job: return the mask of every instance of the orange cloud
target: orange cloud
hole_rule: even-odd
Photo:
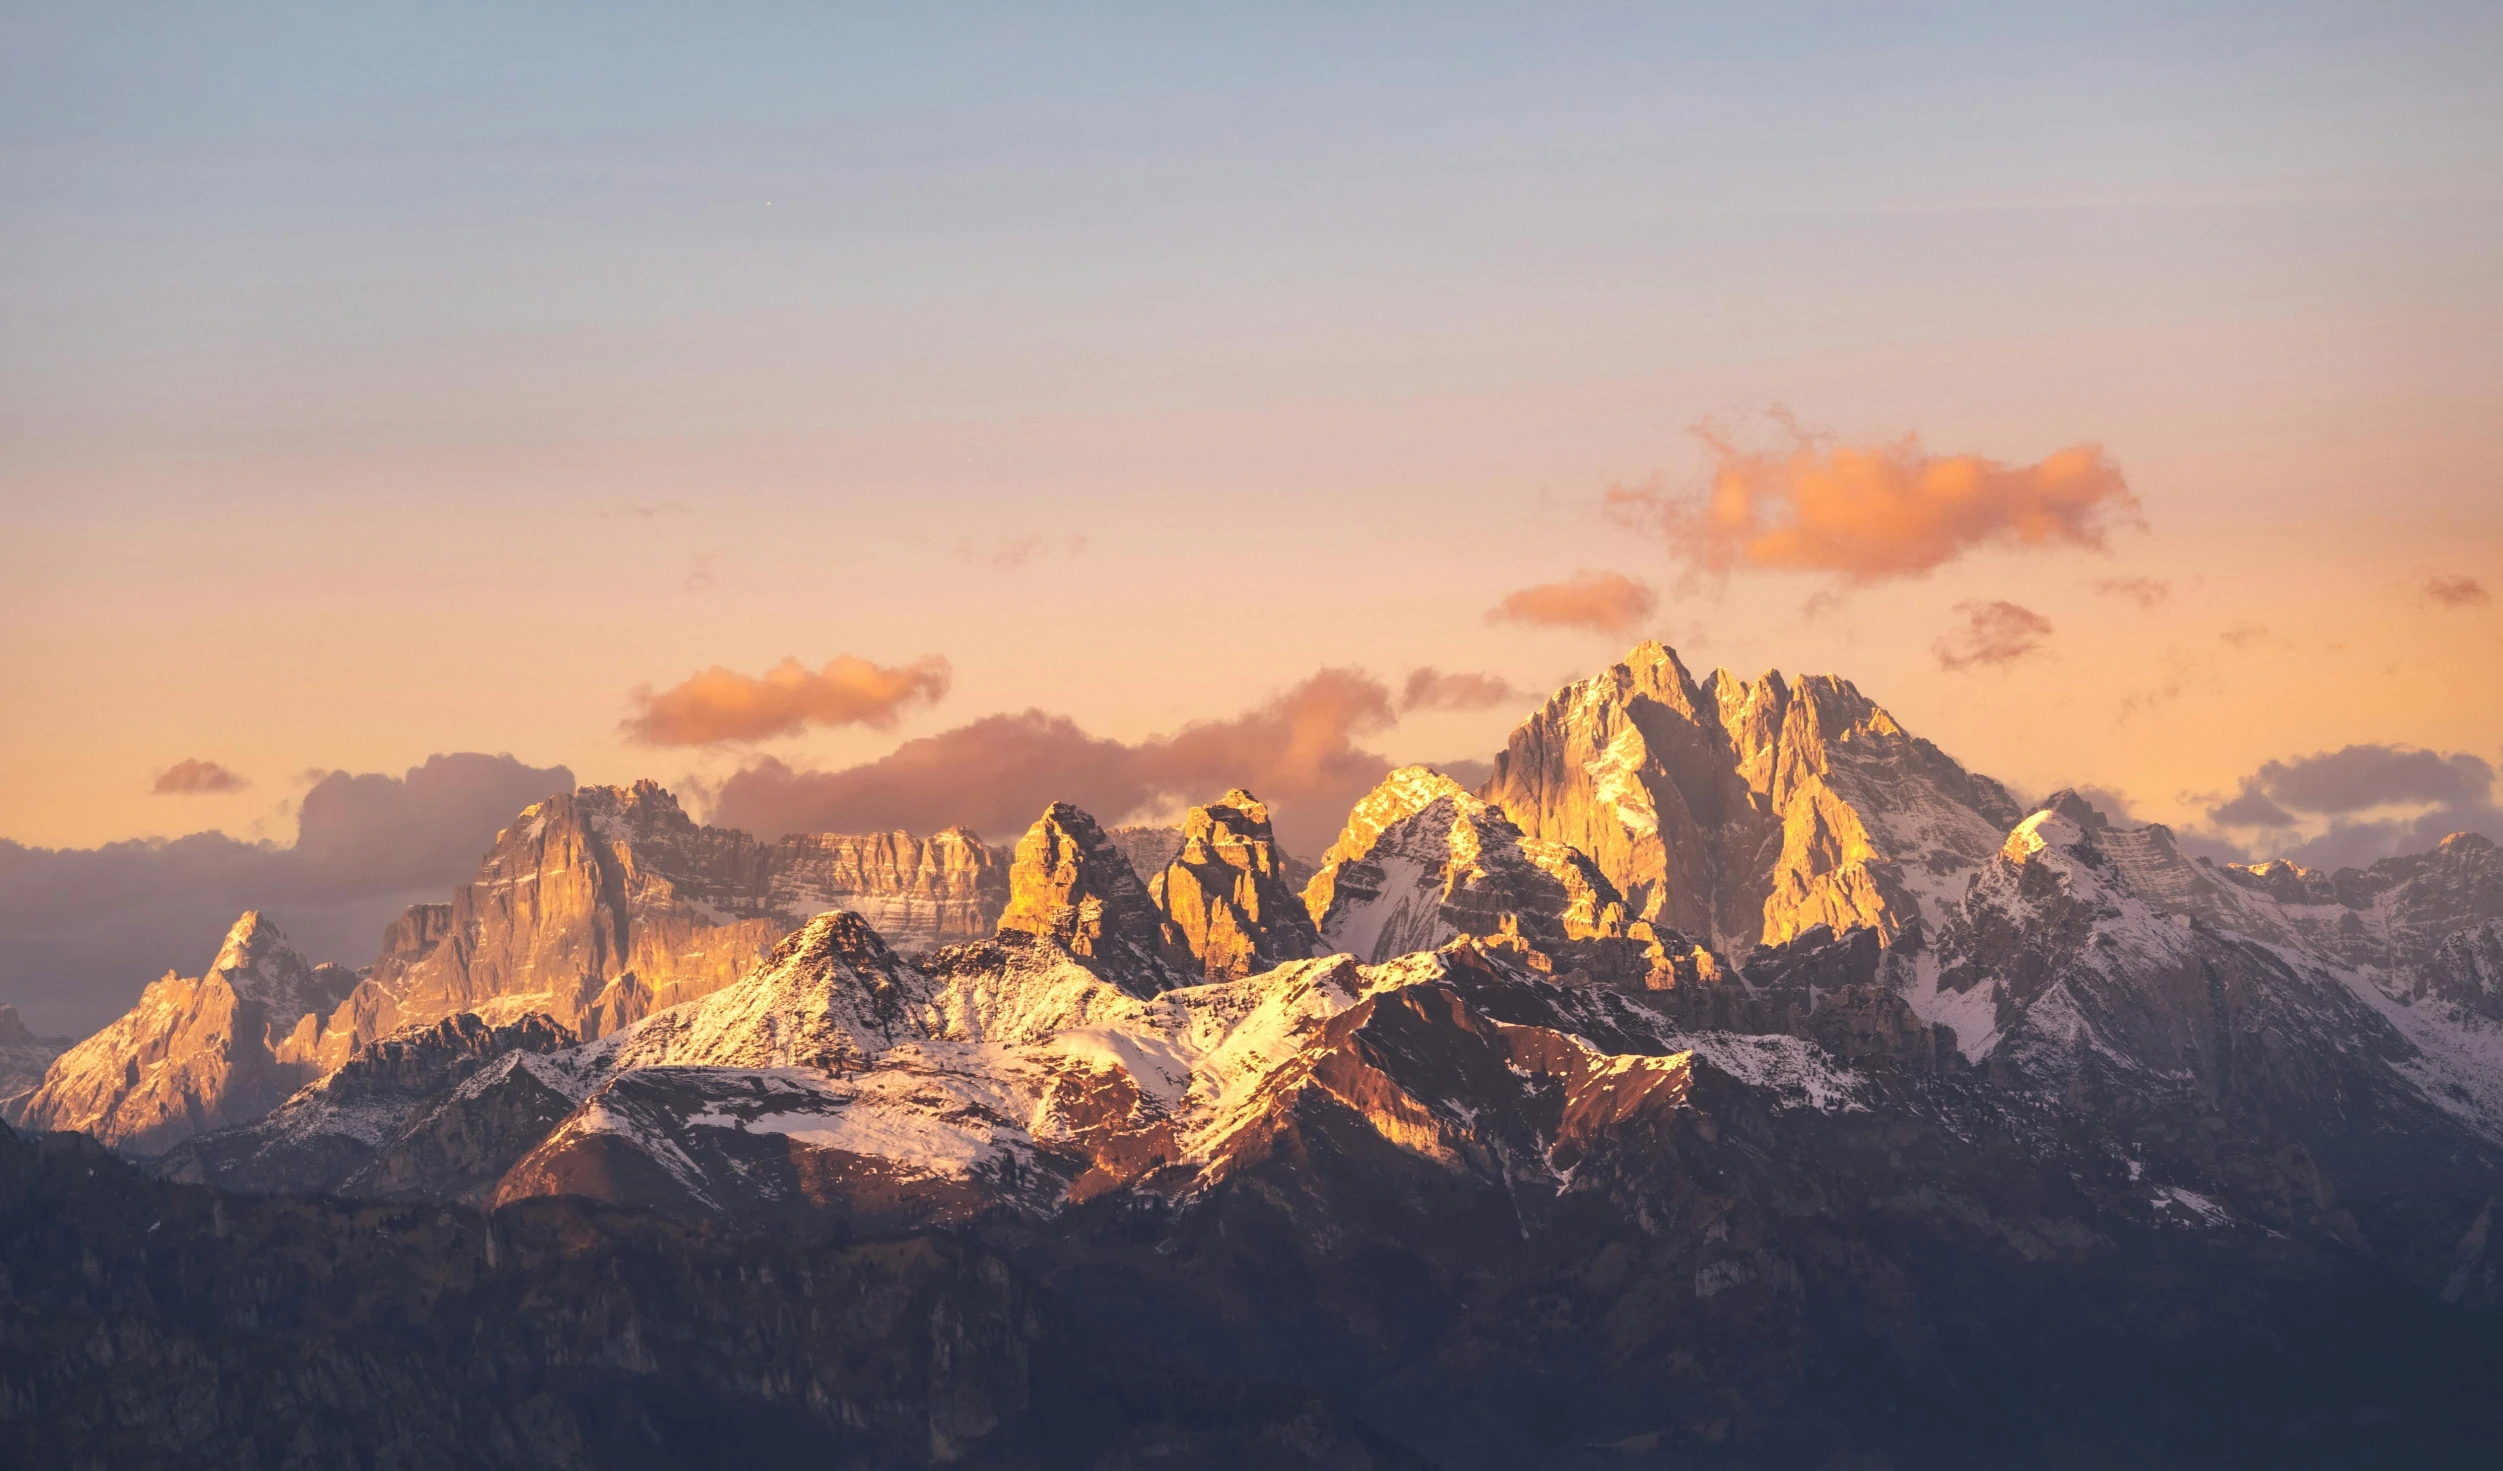
[[[247,779],[214,761],[187,758],[158,774],[150,790],[155,794],[189,795],[226,793],[240,790],[250,785]]]
[[[654,745],[693,745],[752,740],[797,733],[808,725],[861,725],[889,729],[913,701],[936,702],[947,694],[952,676],[947,660],[933,655],[906,666],[883,667],[851,655],[840,655],[815,672],[788,657],[761,676],[749,676],[715,665],[660,693],[638,688],[632,697],[639,710],[623,726],[634,739]]]
[[[2428,578],[2423,588],[2423,596],[2432,604],[2447,608],[2461,608],[2487,605],[2491,600],[2491,595],[2478,578],[2464,575],[2437,575]]]
[[[1955,609],[1965,620],[1932,646],[1941,668],[1955,673],[1974,668],[2004,666],[2041,649],[2041,639],[2052,632],[2053,625],[2046,617],[2027,608],[2004,601],[1960,602]]]
[[[831,772],[800,771],[774,759],[759,760],[729,777],[716,795],[711,820],[770,838],[793,831],[931,831],[958,823],[994,840],[1014,841],[1052,800],[1069,800],[1110,825],[1175,801],[1203,801],[1239,784],[1266,800],[1281,838],[1298,851],[1316,855],[1335,836],[1349,808],[1390,769],[1387,759],[1354,744],[1358,736],[1386,728],[1396,719],[1387,686],[1356,670],[1324,669],[1256,708],[1134,743],[1090,736],[1069,718],[1036,710],[991,716],[904,744],[878,760]]]
[[[2137,504],[2115,462],[2098,446],[2081,443],[2031,465],[2012,466],[1973,454],[1938,456],[1925,451],[1916,435],[1871,446],[1837,445],[1776,414],[1789,445],[1769,454],[1743,450],[1716,429],[1694,430],[1716,460],[1710,488],[1702,497],[1673,496],[1656,488],[1611,487],[1606,506],[1619,521],[1657,536],[1696,570],[1724,575],[1735,568],[1830,573],[1857,584],[1920,575],[1981,547],[2102,549],[2111,524],[2137,522]]]
[[[1509,594],[1487,615],[1490,622],[1512,622],[1621,635],[1635,630],[1657,608],[1657,596],[1649,586],[1617,572],[1583,569],[1566,581],[1535,586]]]
[[[1410,672],[1398,702],[1399,710],[1446,710],[1455,711],[1485,709],[1524,698],[1521,691],[1499,676],[1475,672],[1447,672],[1428,666]]]

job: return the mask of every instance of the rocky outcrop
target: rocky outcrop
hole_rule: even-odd
[[[2503,919],[2495,919],[2449,935],[2437,947],[2420,972],[2424,993],[2489,1020],[2503,1022]]]
[[[993,849],[959,828],[921,840],[903,832],[865,836],[793,835],[767,846],[743,832],[700,826],[657,783],[587,788],[530,807],[498,836],[478,875],[447,904],[415,906],[386,932],[381,958],[349,1001],[291,1043],[291,1055],[325,1069],[398,1029],[467,1012],[496,1024],[536,1011],[587,1037],[617,1031],[660,1010],[719,989],[752,968],[782,936],[814,914],[838,908],[858,910],[900,947],[925,948],[986,934],[1007,899],[1007,870]]]
[[[10,1100],[37,1084],[53,1062],[68,1046],[64,1039],[36,1037],[24,1024],[14,1006],[0,1002],[0,1110],[5,1110]]]
[[[2503,1166],[2503,1078],[2490,1066],[2495,1040],[2484,1020],[2393,998],[2367,974],[2298,943],[2269,943],[2143,893],[2133,880],[2146,830],[2117,829],[2074,793],[2061,792],[2012,830],[1999,856],[1983,870],[1902,994],[1926,1019],[1955,1026],[1964,1052],[2001,1082],[2052,1097],[2133,1137],[2172,1140],[2213,1176],[2256,1198],[2306,1199],[2335,1229],[2389,1248],[2444,1224],[2462,1193],[2490,1190]]]
[[[1234,788],[1216,803],[1191,809],[1181,829],[1183,841],[1172,860],[1149,881],[1149,896],[1164,916],[1164,955],[1176,968],[1208,980],[1234,979],[1316,954],[1322,945],[1304,901],[1287,883],[1266,807],[1248,792]]]
[[[1018,842],[1010,874],[1010,896],[997,925],[1001,935],[1017,934],[1051,943],[1143,995],[1178,984],[1182,976],[1163,959],[1165,920],[1125,854],[1111,843],[1091,816],[1068,803],[1053,803]]]
[[[578,1039],[550,1018],[534,1014],[495,1028],[470,1013],[415,1026],[376,1042],[256,1121],[189,1138],[168,1153],[158,1168],[167,1178],[259,1193],[338,1193],[364,1198],[422,1198],[477,1203],[515,1159],[570,1110],[573,1099],[542,1088],[542,1105],[519,1121],[494,1116],[509,1105],[512,1088],[498,1088],[497,1063],[525,1055],[545,1055],[573,1047]]]
[[[496,1025],[541,1011],[569,1029],[618,1024],[644,1011],[719,989],[752,967],[790,925],[768,902],[765,847],[744,833],[700,827],[654,782],[628,788],[588,787],[535,804],[499,833],[478,874],[439,915],[431,905],[406,917],[387,934],[384,961],[305,1043],[314,1063],[325,1070],[342,1064],[359,1049],[403,1028],[467,1012]],[[635,979],[620,992],[610,988],[629,974]]]
[[[1934,924],[2020,812],[2002,787],[1967,772],[1929,743],[1911,735],[1848,682],[1831,676],[1737,678],[1724,669],[1699,685],[1671,650],[1647,642],[1607,672],[1565,687],[1515,731],[1482,793],[1530,836],[1570,846],[1590,856],[1625,898],[1631,917],[1678,929],[1733,953],[1788,938],[1820,924],[1837,931],[1868,927],[1890,944],[1925,917]]]
[[[1413,766],[1394,771],[1357,804],[1303,896],[1326,946],[1372,963],[1439,946],[1457,937],[1513,935],[1553,957],[1571,942],[1625,938],[1631,933],[1626,907],[1611,884],[1588,857],[1565,845],[1528,838],[1503,813],[1429,767]]]
[[[287,945],[277,926],[257,912],[246,912],[231,929],[207,973],[195,979],[170,973],[148,987],[130,1013],[55,1058],[34,1090],[13,1101],[8,1117],[20,1129],[84,1131],[109,1146],[137,1154],[155,1154],[196,1133],[258,1117],[313,1076],[307,1065],[287,1053],[287,1041],[301,1023],[336,1004],[356,980],[338,966],[313,967]]]
[[[2388,994],[2407,1001],[2439,993],[2437,954],[2452,937],[2503,915],[2503,849],[2475,833],[2452,834],[2430,851],[2387,858],[2366,867],[2323,872],[2280,860],[2248,865],[2219,865],[2184,855],[2170,830],[2158,824],[2125,830],[2094,816],[2097,848],[2120,872],[2133,893],[2172,913],[2192,915],[2219,928],[2299,949],[2370,978]]]

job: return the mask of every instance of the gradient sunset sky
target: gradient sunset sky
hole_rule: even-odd
[[[2,5],[0,45],[0,837],[52,848],[205,830],[290,842],[300,798],[322,771],[399,772],[441,752],[503,752],[592,781],[660,777],[696,805],[743,766],[836,770],[997,713],[1036,709],[1127,744],[1271,707],[1328,668],[1379,681],[1296,710],[1390,760],[1484,759],[1545,692],[1659,636],[1696,667],[1845,673],[1915,731],[2028,794],[2084,783],[2189,828],[2322,752],[2393,747],[2399,811],[2503,761],[2503,18],[2496,5],[1188,7]],[[2296,843],[2357,806],[2328,801],[2237,841]]]

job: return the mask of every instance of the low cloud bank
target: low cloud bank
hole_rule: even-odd
[[[1211,799],[1240,784],[1269,804],[1279,836],[1289,849],[1311,858],[1333,840],[1349,808],[1391,768],[1386,758],[1357,746],[1358,738],[1390,728],[1397,718],[1391,691],[1380,679],[1352,669],[1323,669],[1261,705],[1231,717],[1194,722],[1172,733],[1132,743],[1090,735],[1068,717],[1037,710],[989,716],[950,730],[905,742],[885,757],[836,771],[807,771],[767,757],[732,775],[716,792],[711,821],[770,839],[789,832],[907,830],[925,834],[950,825],[966,826],[993,842],[1014,842],[1052,800],[1070,800],[1109,824]]]
[[[2256,856],[2284,857],[2308,866],[2331,869],[2368,864],[2380,858],[2428,849],[2452,832],[2471,831],[2503,842],[2503,810],[2495,804],[2496,768],[2480,755],[2385,744],[2356,744],[2333,751],[2265,763],[2239,784],[2233,795],[2209,806],[2206,817],[2218,828],[2233,834]],[[2325,818],[2326,826],[2314,833],[2310,829]]]
[[[1529,696],[1506,679],[1485,673],[1466,671],[1446,672],[1430,666],[1413,670],[1406,679],[1397,704],[1401,711],[1470,711],[1528,702]]]
[[[126,1009],[142,987],[170,968],[197,975],[242,909],[264,909],[310,958],[363,966],[373,960],[383,926],[409,903],[440,900],[469,877],[497,831],[525,806],[575,785],[568,768],[533,768],[509,756],[437,754],[400,777],[332,771],[307,791],[299,810],[297,843],[284,848],[207,831],[167,841],[130,840],[90,849],[41,849],[0,839],[0,1001],[14,1002],[37,1032],[84,1035]]]

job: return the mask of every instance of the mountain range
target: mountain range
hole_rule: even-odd
[[[1668,1466],[2488,1464],[2503,1440],[2503,1285],[2489,1241],[2503,1169],[2503,852],[2479,836],[2339,873],[2188,858],[2166,828],[2121,826],[2073,791],[2030,803],[1961,766],[1838,677],[1697,677],[1649,643],[1528,715],[1477,791],[1424,766],[1385,776],[1314,865],[1283,852],[1257,795],[1229,790],[1168,827],[1110,827],[1062,802],[1003,851],[968,833],[754,837],[696,824],[659,786],[586,787],[519,813],[450,902],[412,907],[360,972],[299,957],[268,915],[245,913],[202,978],[169,975],[9,1098],[10,1284],[0,1357],[0,1442],[41,1463],[74,1427],[112,1423],[139,1460],[205,1432],[262,1460],[543,1465],[703,1464],[717,1425],[763,1455],[812,1446],[846,1464]],[[316,1373],[306,1342],[359,1367]],[[136,1385],[188,1386],[134,1410]]]

